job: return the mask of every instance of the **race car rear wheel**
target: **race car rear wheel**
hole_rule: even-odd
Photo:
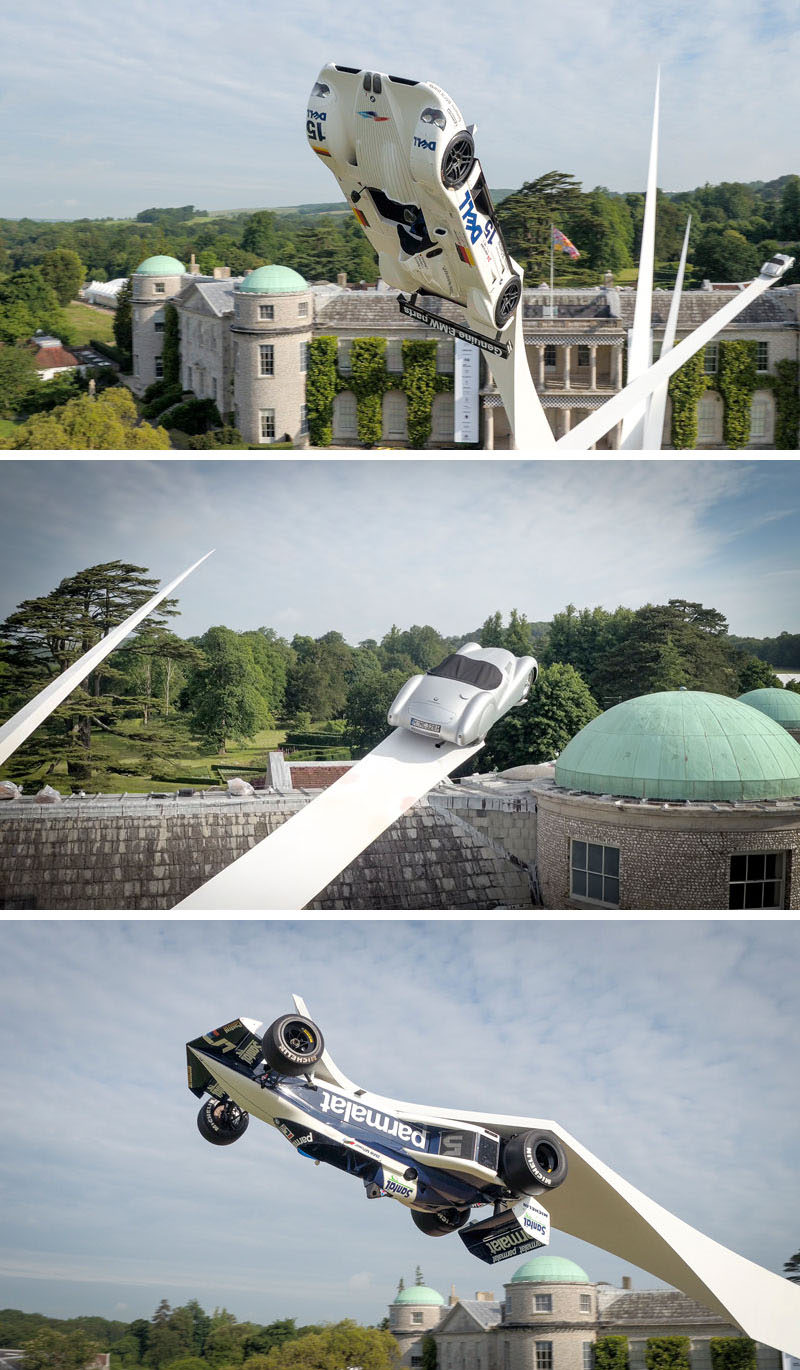
[[[442,155],[441,172],[442,184],[448,189],[457,189],[466,182],[472,170],[475,161],[473,136],[465,129],[450,140]]]
[[[321,1031],[311,1020],[296,1014],[288,1014],[273,1022],[262,1037],[262,1050],[268,1066],[284,1075],[299,1076],[310,1072],[321,1058],[324,1050],[324,1043]]]
[[[504,1183],[514,1193],[535,1196],[558,1187],[567,1176],[567,1159],[561,1143],[552,1133],[542,1130],[532,1130],[513,1137],[506,1142],[503,1153],[500,1173]]]
[[[495,323],[499,330],[506,326],[512,318],[520,302],[522,291],[522,283],[520,277],[515,273],[503,288],[496,302],[495,309]]]
[[[446,1235],[459,1229],[468,1221],[471,1210],[451,1207],[437,1212],[420,1212],[412,1209],[411,1215],[415,1226],[426,1235],[437,1237]]]
[[[221,1100],[211,1097],[202,1106],[197,1117],[198,1128],[204,1139],[215,1145],[222,1146],[229,1145],[238,1140],[247,1129],[249,1122],[249,1115],[230,1099]]]

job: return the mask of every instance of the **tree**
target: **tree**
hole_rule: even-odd
[[[690,1370],[690,1353],[691,1343],[689,1338],[684,1336],[648,1337],[645,1348],[645,1360],[646,1370]]]
[[[296,1338],[270,1351],[267,1358],[271,1370],[340,1370],[344,1367],[358,1366],[362,1370],[396,1370],[399,1359],[398,1346],[390,1332],[360,1326],[349,1319],[324,1328],[320,1331]]]
[[[581,184],[569,174],[551,171],[533,181],[524,183],[520,189],[504,199],[496,210],[510,252],[520,263],[531,282],[549,275],[550,253],[550,224],[560,225],[563,218],[580,206]]]
[[[92,1340],[83,1332],[78,1330],[66,1333],[53,1328],[44,1328],[23,1345],[24,1356],[22,1362],[23,1370],[84,1370],[101,1351],[100,1343]]]
[[[711,1337],[709,1342],[712,1370],[757,1370],[757,1344],[748,1337],[739,1336],[737,1337]]]
[[[781,683],[770,665],[754,655],[743,653],[737,666],[737,692],[741,694],[758,689],[772,687],[780,688]]]
[[[607,1335],[596,1339],[594,1346],[594,1370],[628,1370],[629,1361],[628,1340],[624,1335]]]
[[[43,449],[66,450],[168,450],[170,445],[167,429],[137,422],[136,405],[129,391],[122,386],[114,386],[105,390],[95,398],[81,395],[45,413],[34,414],[24,423],[17,426],[10,437],[0,440],[0,447],[8,450]]]
[[[249,644],[227,627],[218,626],[210,629],[194,643],[203,651],[205,663],[194,675],[185,694],[194,732],[214,744],[220,753],[224,753],[228,739],[248,738],[271,722],[268,705],[260,688],[261,682]]]
[[[64,306],[74,299],[86,278],[86,270],[77,253],[67,248],[56,248],[44,254],[39,268],[43,277],[53,289],[60,305]]]
[[[757,273],[761,263],[759,252],[741,233],[729,228],[722,231],[712,228],[704,232],[694,251],[693,258],[695,275],[716,282],[749,280]]]
[[[422,1338],[421,1355],[422,1370],[437,1370],[438,1365],[437,1350],[435,1339],[429,1331]]]
[[[537,682],[524,707],[510,711],[489,733],[485,747],[474,761],[477,768],[495,767],[500,770],[523,764],[536,764],[556,758],[575,734],[601,712],[584,681],[571,665],[555,663],[541,669]]]
[[[276,237],[275,232],[276,216],[268,210],[261,210],[252,214],[247,218],[241,241],[241,247],[268,262],[272,260],[276,245]]]
[[[800,1249],[784,1263],[783,1269],[787,1278],[795,1282],[800,1282]]]
[[[0,346],[0,417],[10,418],[18,413],[24,400],[40,383],[33,353],[29,348],[11,345]]]
[[[792,175],[787,178],[782,194],[778,216],[778,231],[783,239],[796,239],[800,234],[800,176]]]
[[[387,716],[388,710],[394,698],[408,678],[408,672],[396,669],[385,672],[375,670],[366,672],[351,683],[348,691],[345,709],[345,718],[352,751],[357,756],[363,756],[382,740],[390,731]]]
[[[173,387],[180,385],[180,339],[179,316],[174,304],[169,303],[165,306],[164,315],[164,327],[162,352],[163,368],[163,377],[165,385]]]
[[[0,281],[0,341],[12,343],[30,337],[37,329],[57,334],[65,341],[67,333],[67,321],[61,310],[54,290],[37,268],[27,267],[14,272]]]
[[[113,331],[116,345],[124,353],[130,355],[133,347],[132,328],[132,314],[133,280],[131,276],[121,288],[117,298],[117,305],[114,316],[113,325]]]

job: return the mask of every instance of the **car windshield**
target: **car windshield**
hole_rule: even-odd
[[[451,679],[472,685],[482,690],[496,689],[502,683],[502,674],[498,667],[491,663],[468,656],[456,653],[448,656],[441,664],[426,673],[430,675]]]

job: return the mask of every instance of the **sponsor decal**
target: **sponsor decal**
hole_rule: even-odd
[[[224,1026],[222,1030],[225,1032],[229,1032],[242,1025],[238,1019]]]
[[[253,1065],[262,1053],[261,1044],[254,1040],[244,1047],[235,1054],[247,1065]]]
[[[412,1189],[408,1184],[393,1178],[387,1178],[382,1186],[387,1194],[400,1198],[412,1198]]]
[[[327,111],[316,111],[309,108],[307,111],[307,118],[316,121],[326,121],[327,117]]]
[[[406,1142],[418,1149],[425,1149],[427,1141],[427,1133],[425,1129],[411,1126],[363,1104],[355,1103],[344,1095],[332,1094],[324,1088],[320,1090],[322,1097],[317,1103],[320,1111],[341,1117],[344,1123],[360,1123]]]
[[[458,254],[461,260],[470,266],[475,266],[475,260],[467,246],[457,243],[456,246]]]
[[[380,1162],[384,1159],[380,1153],[364,1143],[352,1138],[343,1137],[342,1140],[343,1144],[356,1150],[361,1154]]]
[[[323,123],[321,119],[316,119],[308,118],[306,124],[306,130],[308,138],[317,142],[322,143],[326,141],[325,133],[323,129]]]
[[[385,122],[389,120],[389,116],[380,116],[371,110],[366,111],[358,111],[360,117],[367,119],[371,119],[377,122]]]
[[[426,140],[415,136],[413,140],[414,147],[431,151],[435,151],[437,145],[435,140]]]
[[[321,147],[316,146],[312,144],[312,150],[316,153],[321,156],[327,157],[331,157],[332,155],[330,151]]]
[[[293,1140],[293,1144],[298,1148],[313,1142],[314,1138],[312,1133],[308,1133],[300,1137]]]
[[[211,1045],[222,1048],[223,1054],[235,1050],[237,1044],[222,1036],[221,1030],[214,1030],[213,1032],[204,1035],[202,1039]]]
[[[471,192],[467,189],[463,200],[459,206],[459,210],[465,227],[470,237],[472,244],[476,244],[483,234],[483,229],[478,222],[477,211],[475,207]]]
[[[368,221],[362,211],[355,206],[352,206],[353,212],[359,222],[364,227],[368,229],[369,225]]]
[[[527,1242],[529,1239],[523,1231],[514,1231],[495,1237],[486,1239],[486,1245],[490,1252],[494,1256],[501,1252],[505,1253]]]
[[[409,317],[425,324],[430,329],[475,345],[489,354],[507,358],[510,350],[508,344],[493,342],[482,335],[468,328],[455,325],[408,302],[404,297],[400,296],[398,300],[400,311]]]

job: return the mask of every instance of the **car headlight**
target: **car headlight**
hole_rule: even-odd
[[[311,93],[311,98],[324,96],[330,94],[330,86],[322,82],[316,82]]]
[[[428,107],[422,111],[421,117],[421,121],[428,124],[434,124],[444,131],[446,127],[446,116],[442,110],[434,107]]]

